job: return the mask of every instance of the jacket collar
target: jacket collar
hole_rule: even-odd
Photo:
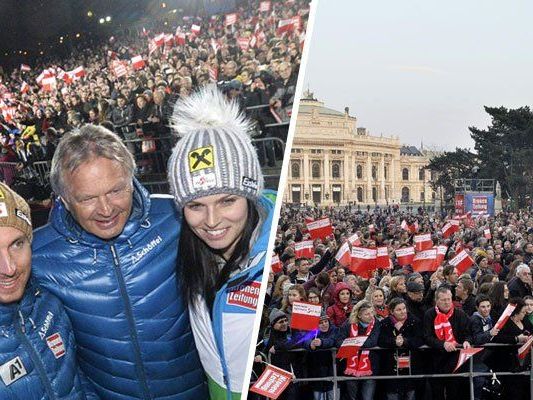
[[[110,242],[104,240],[84,230],[73,217],[71,213],[66,208],[62,200],[57,199],[52,210],[50,217],[50,221],[56,230],[64,236],[72,243],[80,242],[93,247],[100,247]],[[149,224],[148,217],[151,202],[149,192],[138,182],[137,178],[133,178],[133,199],[132,210],[128,220],[122,232],[117,238],[113,239],[113,242],[125,242],[143,225]]]
[[[31,315],[35,301],[36,296],[41,292],[38,286],[33,284],[30,277],[30,280],[26,286],[24,294],[21,300],[17,302],[6,304],[0,304],[0,335],[8,328],[12,327],[18,317],[23,325],[26,318]]]

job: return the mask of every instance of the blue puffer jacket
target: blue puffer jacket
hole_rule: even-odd
[[[76,364],[76,351],[74,337],[70,323],[63,307],[57,298],[48,292],[30,285],[26,290],[24,297],[19,303],[0,304],[0,400],[81,400],[98,399],[90,389],[85,394],[82,384],[81,374]]]
[[[131,215],[121,235],[110,241],[104,241],[82,230],[60,201],[54,205],[49,224],[35,232],[34,247],[34,272],[40,283],[61,299],[71,319],[78,347],[79,364],[101,397],[106,400],[149,399],[181,400],[188,399],[198,400],[207,398],[205,378],[193,340],[187,310],[182,301],[176,277],[177,239],[181,228],[170,196],[151,196],[138,182],[134,181],[133,207]]]

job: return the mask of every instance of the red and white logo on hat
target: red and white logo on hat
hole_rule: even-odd
[[[47,346],[51,349],[54,354],[55,358],[57,359],[61,357],[65,354],[65,348],[64,343],[59,333],[54,333],[46,338]]]

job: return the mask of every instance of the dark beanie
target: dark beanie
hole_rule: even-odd
[[[283,312],[275,308],[270,312],[269,318],[270,324],[272,327],[278,320],[282,318],[286,318],[288,316]]]

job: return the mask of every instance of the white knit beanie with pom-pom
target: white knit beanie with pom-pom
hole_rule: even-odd
[[[240,112],[237,104],[229,101],[216,87],[204,87],[187,98],[181,99],[176,103],[171,121],[172,131],[181,137],[173,150],[168,167],[168,173],[171,191],[177,205],[181,209],[187,203],[201,197],[223,193],[239,195],[256,202],[262,193],[264,182],[256,151],[252,144],[249,133],[251,126],[249,121]]]

